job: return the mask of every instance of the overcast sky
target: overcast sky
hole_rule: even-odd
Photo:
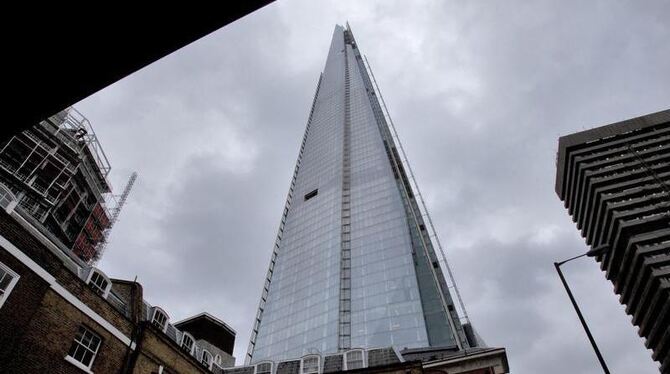
[[[553,263],[588,250],[554,191],[556,139],[562,135],[662,110],[670,105],[670,1],[630,1],[480,2],[468,1],[382,2],[305,1],[276,2],[182,49],[75,105],[91,121],[111,162],[113,184],[118,194],[133,169],[140,175],[100,265],[112,277],[132,279],[137,275],[148,301],[167,310],[173,321],[207,310],[237,330],[236,363],[242,363],[275,236],[320,71],[324,65],[334,25],[349,21],[362,52],[368,56],[446,250],[472,322],[490,346],[505,346],[513,373],[598,373],[602,372],[553,267]],[[582,258],[563,267],[612,373],[655,373],[657,367],[594,260]]]

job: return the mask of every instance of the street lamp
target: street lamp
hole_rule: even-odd
[[[554,265],[577,314],[590,342],[603,369],[606,374],[610,374],[609,370],[604,360],[590,331],[582,314],[570,289],[560,268],[560,266],[565,263],[584,256],[595,257],[609,251],[610,247],[606,244],[593,248],[585,253],[560,262],[554,262]]]

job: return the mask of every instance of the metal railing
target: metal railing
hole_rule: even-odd
[[[118,311],[127,317],[131,317],[130,316],[129,310],[127,302],[122,299],[112,291],[110,291],[107,297],[107,301]]]

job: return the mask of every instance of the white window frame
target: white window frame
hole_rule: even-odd
[[[180,347],[183,349],[185,349],[184,345],[183,347],[184,341],[184,340],[186,337],[190,338],[191,342],[191,347],[189,352],[192,356],[195,350],[195,338],[190,334],[186,332],[183,332],[182,335],[180,343]]]
[[[2,295],[0,295],[0,309],[12,291],[14,287],[17,283],[20,277],[17,273],[1,262],[0,263],[0,268],[8,274],[12,278],[7,286],[3,291]]]
[[[321,372],[321,359],[320,355],[310,354],[312,355],[307,355],[302,357],[300,363],[300,373],[303,374],[317,374]],[[304,361],[308,359],[316,359],[317,361],[317,368],[316,372],[312,371],[306,372],[305,369]]]
[[[112,283],[109,277],[105,273],[98,269],[93,266],[90,270],[86,279],[86,284],[92,287],[97,293],[96,289],[100,289],[102,292],[101,296],[106,299],[111,291]],[[95,272],[104,279],[107,283],[106,287],[102,290],[96,283],[92,283],[92,279]]]
[[[77,332],[70,347],[66,356],[65,355],[65,360],[88,373],[92,373],[90,370],[96,358],[102,344],[102,338],[94,331],[85,325],[79,325]],[[75,352],[77,352],[77,349],[83,349],[87,351],[92,352],[93,354],[88,365],[79,360],[73,356],[70,355],[70,351],[75,343],[79,345],[75,348]],[[84,334],[82,334],[82,339],[86,333],[94,336],[98,339],[98,343],[94,350],[87,346],[81,341],[78,340],[77,336],[82,329],[84,330]]]
[[[213,362],[214,362],[214,358],[212,354],[210,352],[203,348],[202,351],[201,359],[200,360],[201,364],[206,365],[208,369],[210,369],[211,370]],[[207,363],[204,362],[205,356],[205,355],[209,355],[209,362]]]
[[[261,365],[268,364],[270,365],[270,369],[269,373],[272,374],[274,369],[274,363],[271,361],[264,361],[257,363],[254,367],[254,374],[266,373],[264,372],[260,372],[258,371],[258,367]]]
[[[0,207],[4,208],[7,213],[11,214],[14,209],[18,203],[18,200],[9,187],[1,183],[0,184]]]
[[[156,306],[155,305],[152,309],[151,318],[151,322],[154,326],[159,327],[158,325],[153,322],[156,320],[156,315],[159,313],[165,316],[166,317],[165,324],[162,328],[162,332],[166,333],[169,324],[170,318],[168,314],[161,308]]]
[[[360,368],[366,368],[367,366],[366,357],[366,353],[364,349],[352,349],[344,353],[344,370],[349,370],[360,369],[358,368],[354,368],[350,369],[348,363],[348,356],[352,353],[356,352],[360,352],[362,356],[362,367]]]

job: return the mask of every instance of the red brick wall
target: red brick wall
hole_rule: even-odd
[[[48,284],[17,260],[3,248],[0,247],[0,261],[18,274],[20,278],[0,309],[0,367],[7,367],[10,358],[17,354],[15,350],[18,342],[22,337],[35,313],[39,308],[43,297],[45,293],[49,288]]]

